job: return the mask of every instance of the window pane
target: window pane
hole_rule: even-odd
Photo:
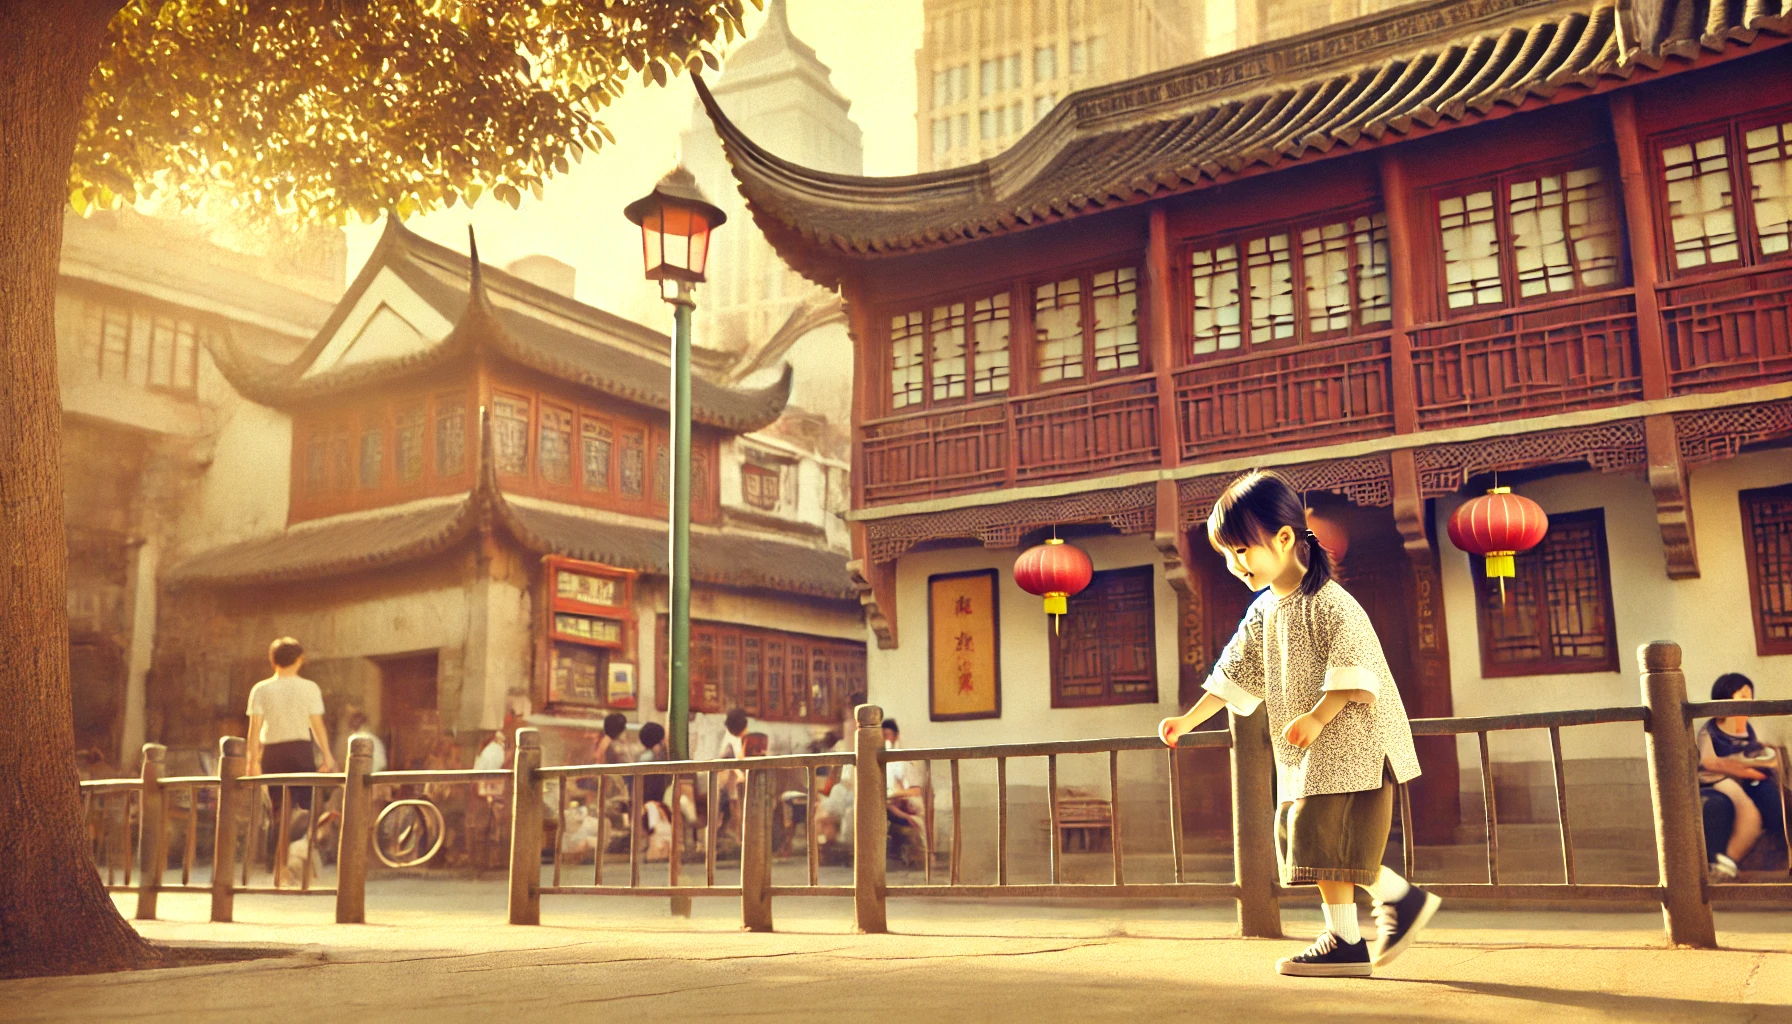
[[[621,491],[626,497],[639,498],[645,495],[646,456],[645,449],[646,438],[640,431],[626,431],[621,434],[619,470]]]
[[[932,126],[933,134],[932,144],[934,153],[942,153],[947,151],[951,148],[950,141],[950,134],[949,119],[945,118],[935,119]]]
[[[1745,138],[1746,156],[1755,221],[1762,256],[1787,252],[1792,246],[1792,123],[1767,126],[1748,132]]]
[[[424,472],[424,460],[426,409],[422,400],[398,406],[394,415],[394,431],[395,437],[394,460],[395,473],[400,484],[413,484],[422,479]]]
[[[980,138],[985,141],[994,139],[997,135],[996,122],[997,113],[993,110],[986,109],[980,112]]]
[[[173,383],[173,367],[176,324],[172,318],[156,317],[152,323],[151,348],[148,371],[148,382],[151,386],[171,387]]]
[[[1055,46],[1036,48],[1034,62],[1034,76],[1036,81],[1048,81],[1057,77],[1057,51]]]
[[[985,60],[980,63],[980,95],[984,97],[991,96],[998,88],[1000,69],[996,60]]]
[[[935,71],[933,79],[933,104],[936,108],[950,103],[952,99],[950,91],[951,87],[949,72],[944,70]]]
[[[189,392],[196,390],[198,331],[194,324],[183,321],[177,324],[175,340],[174,360],[172,387]]]
[[[582,419],[582,473],[584,490],[595,492],[607,492],[610,488],[610,470],[613,434],[610,425],[606,422],[587,417]]]
[[[1241,308],[1239,298],[1239,265],[1236,246],[1228,245],[1209,250],[1198,250],[1191,253],[1192,313],[1191,324],[1192,354],[1199,355],[1238,349],[1241,344]]]
[[[1676,268],[1683,269],[1734,261],[1741,257],[1732,203],[1732,190],[1726,139],[1719,136],[1665,149],[1662,154],[1668,204],[1668,216]]]
[[[129,350],[130,311],[117,307],[107,306],[102,308],[100,320],[99,373],[101,379],[122,380],[126,379]]]
[[[1080,280],[1073,279],[1037,286],[1035,297],[1035,357],[1036,379],[1040,384],[1084,377]]]
[[[538,462],[542,478],[547,482],[564,485],[571,483],[572,439],[572,415],[570,411],[543,405],[540,418],[538,449]]]
[[[1544,572],[1551,650],[1555,659],[1602,662],[1609,657],[1606,634],[1606,583],[1602,566],[1604,539],[1601,521],[1584,519],[1566,522],[1552,522],[1550,534],[1539,548]]]
[[[1010,328],[1009,307],[1010,297],[1008,293],[1001,293],[990,298],[977,300],[974,304],[972,315],[972,334],[974,349],[974,372],[973,395],[1005,393],[1009,387],[1009,348]]]
[[[918,310],[892,318],[891,335],[891,403],[893,410],[921,404],[924,400],[924,376],[923,353],[924,348],[923,313]]]
[[[1081,40],[1071,42],[1069,48],[1069,71],[1071,75],[1079,75],[1084,73],[1086,69],[1086,46]]]
[[[1391,290],[1389,266],[1388,237],[1385,215],[1378,212],[1371,217],[1358,217],[1353,224],[1357,251],[1356,264],[1358,282],[1359,322],[1363,324],[1385,323],[1391,321]]]
[[[359,476],[361,489],[376,489],[380,486],[383,460],[383,429],[377,422],[364,426],[361,434]]]
[[[934,401],[962,398],[965,394],[966,361],[965,356],[965,307],[962,302],[949,305],[936,307],[932,311],[930,331],[932,357],[929,374],[932,385],[932,397]]]
[[[1095,354],[1096,372],[1108,372],[1137,367],[1140,362],[1140,345],[1138,337],[1137,294],[1136,270],[1130,267],[1095,274],[1092,281]]]
[[[354,444],[349,427],[341,426],[334,431],[332,442],[332,482],[334,490],[340,492],[351,490],[354,486],[356,470]]]
[[[1516,274],[1520,298],[1613,284],[1617,280],[1618,256],[1617,224],[1602,173],[1598,168],[1583,168],[1566,173],[1510,183],[1509,203]]]
[[[437,476],[444,478],[456,476],[466,469],[466,448],[467,420],[465,399],[458,395],[439,395],[436,402],[436,452]]]
[[[307,438],[306,463],[306,490],[308,494],[315,495],[324,493],[328,486],[329,460],[329,437],[323,430],[313,430]]]
[[[1443,243],[1448,307],[1453,309],[1503,301],[1499,264],[1499,247],[1494,216],[1493,194],[1490,190],[1439,200],[1439,219]]]
[[[493,442],[495,463],[498,472],[515,475],[527,474],[528,469],[530,414],[530,404],[528,400],[499,395],[494,397]]]
[[[1053,104],[1053,97],[1049,94],[1036,97],[1034,104],[1033,118],[1035,123],[1045,118],[1052,108]]]
[[[1254,345],[1293,337],[1295,320],[1292,274],[1292,262],[1288,237],[1286,233],[1249,241],[1247,248],[1247,264],[1249,276],[1251,317],[1249,339]]]
[[[1154,595],[1155,573],[1149,566],[1097,572],[1084,592],[1072,596],[1052,653],[1053,704],[1058,706],[1152,702],[1157,700]]]

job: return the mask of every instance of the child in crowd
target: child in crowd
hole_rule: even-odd
[[[1403,953],[1442,902],[1381,864],[1391,825],[1395,788],[1420,774],[1408,719],[1377,637],[1362,607],[1333,579],[1328,559],[1306,522],[1302,500],[1284,480],[1275,474],[1253,472],[1229,485],[1208,519],[1208,539],[1240,581],[1259,592],[1203,686],[1207,692],[1189,712],[1160,722],[1160,737],[1169,745],[1225,707],[1242,716],[1266,705],[1277,768],[1277,850],[1283,884],[1317,883],[1328,929],[1304,952],[1277,962],[1278,973],[1299,976],[1368,976]],[[1375,898],[1379,935],[1373,952],[1360,934],[1353,890],[1360,884]]]

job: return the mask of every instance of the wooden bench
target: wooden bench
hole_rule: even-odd
[[[1099,837],[1104,847],[1111,842],[1112,824],[1111,805],[1107,798],[1076,791],[1070,791],[1058,797],[1058,844],[1061,851],[1068,851],[1072,833],[1076,835],[1081,849],[1087,851],[1093,848],[1092,839]]]

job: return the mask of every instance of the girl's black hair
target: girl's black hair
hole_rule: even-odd
[[[1301,593],[1313,597],[1333,577],[1333,570],[1328,557],[1306,522],[1305,508],[1298,494],[1283,478],[1272,472],[1253,471],[1230,484],[1216,502],[1208,519],[1207,529],[1210,543],[1219,550],[1266,543],[1285,526],[1293,530],[1298,542],[1304,542],[1303,558],[1306,568],[1300,588]]]
[[[1711,695],[1711,700],[1726,700],[1733,699],[1735,695],[1740,689],[1747,687],[1754,691],[1754,685],[1749,677],[1740,673],[1733,672],[1720,675],[1713,685]]]

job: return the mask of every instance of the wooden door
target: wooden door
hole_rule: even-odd
[[[379,660],[381,695],[381,727],[388,749],[389,765],[394,771],[423,768],[441,734],[437,703],[438,655],[434,652]]]

